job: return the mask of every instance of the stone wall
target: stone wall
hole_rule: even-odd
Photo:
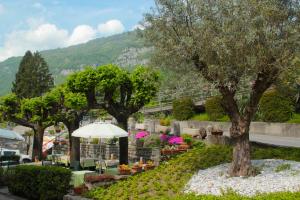
[[[250,128],[250,134],[272,135],[284,137],[295,137],[300,138],[300,124],[284,123],[276,123],[256,122],[252,122]],[[224,130],[225,134],[228,134],[231,124],[230,122],[221,122],[201,121],[173,121],[171,125],[171,129],[175,134],[182,133],[184,128],[194,128],[198,129],[202,127],[206,128],[209,126],[217,126]],[[161,128],[160,123],[159,125],[159,120],[145,120],[145,126],[150,133],[158,133]]]
[[[276,136],[287,137],[295,137],[300,138],[300,124],[282,123],[274,123],[256,122],[252,122],[250,128],[250,134],[272,135]],[[179,123],[178,121],[180,127],[180,131],[182,134],[183,129],[186,128],[202,128],[200,127],[206,128],[209,126],[217,126],[221,128],[224,132],[228,134],[231,124],[230,122],[213,122],[205,121],[201,122],[197,121],[180,121]]]

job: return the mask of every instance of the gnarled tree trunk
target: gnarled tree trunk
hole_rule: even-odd
[[[230,131],[231,138],[234,140],[233,157],[232,164],[230,169],[229,172],[231,176],[248,176],[253,175],[253,171],[251,165],[250,149],[249,134],[249,129],[250,123],[243,123],[245,122],[235,123],[233,121]]]
[[[128,137],[122,137],[120,138],[119,139],[119,164],[128,164]],[[128,118],[125,117],[123,118],[124,117],[117,119],[119,126],[125,130],[126,131],[128,131]]]

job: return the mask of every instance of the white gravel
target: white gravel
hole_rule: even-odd
[[[227,173],[230,164],[225,164],[210,168],[205,170],[201,170],[191,178],[185,188],[185,192],[193,192],[197,194],[206,194],[221,195],[226,192],[230,190],[245,196],[251,196],[255,195],[259,193],[268,193],[284,191],[300,191],[300,162],[281,160],[269,159],[264,160],[253,160],[252,165],[259,168],[262,172],[260,174],[254,177],[229,177]],[[276,172],[277,167],[281,165],[286,164],[290,165],[290,169],[286,169],[278,172]]]

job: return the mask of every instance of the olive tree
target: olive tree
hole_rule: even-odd
[[[232,163],[229,173],[234,176],[245,176],[253,174],[250,157],[249,129],[252,118],[256,112],[259,101],[264,92],[273,84],[284,70],[290,66],[299,47],[300,36],[299,32],[300,0],[267,0],[261,1],[251,0],[247,1],[241,0],[218,0],[214,1],[208,0],[156,0],[156,7],[149,13],[145,15],[145,30],[144,35],[155,47],[156,55],[155,59],[169,61],[170,66],[181,66],[185,62],[187,71],[191,67],[196,68],[205,79],[212,83],[222,96],[222,104],[231,121],[230,135],[235,143]],[[243,86],[248,90],[247,100],[241,107],[237,99],[237,94]],[[243,80],[247,80],[246,84],[242,84]]]

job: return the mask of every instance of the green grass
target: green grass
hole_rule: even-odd
[[[211,121],[209,118],[208,114],[206,113],[199,113],[201,114],[197,114],[192,117],[191,120],[200,121]],[[219,122],[229,122],[230,120],[228,116],[225,116],[217,120]]]
[[[183,199],[192,200],[196,199],[211,200],[218,200],[243,199],[248,200],[256,199],[260,200],[267,199],[300,199],[300,193],[285,193],[267,194],[259,195],[253,198],[242,197],[231,192],[220,197],[211,196],[207,195],[203,196],[197,196],[190,194],[183,194],[182,191],[185,185],[194,173],[201,169],[205,169],[217,165],[231,161],[232,148],[227,146],[217,146],[205,147],[202,145],[199,146],[162,164],[154,170],[142,173],[123,181],[121,181],[107,188],[97,188],[89,192],[87,196],[94,199],[177,199]],[[300,149],[292,148],[278,148],[253,145],[252,152],[252,158],[254,159],[275,158],[293,160],[300,160]]]
[[[280,164],[282,165],[278,165],[275,170],[275,172],[279,172],[283,171],[288,170],[292,167],[291,166],[290,164]]]
[[[289,121],[286,122],[288,123],[295,123],[300,124],[300,114],[294,113],[292,117]]]

